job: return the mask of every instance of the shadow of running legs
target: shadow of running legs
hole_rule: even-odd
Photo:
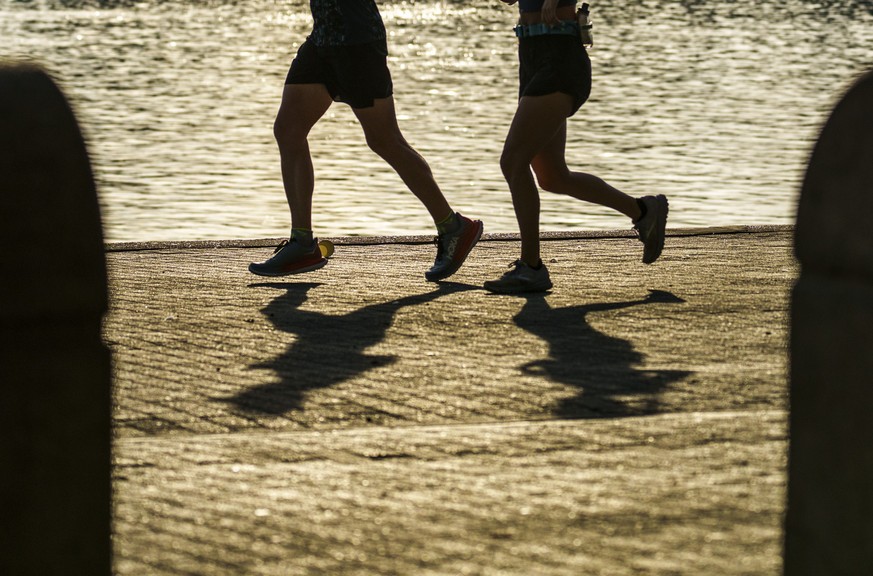
[[[671,383],[686,377],[690,372],[671,370],[640,370],[635,367],[644,361],[644,356],[627,340],[606,335],[591,327],[587,320],[588,313],[615,310],[643,305],[684,303],[682,299],[668,292],[653,290],[644,298],[625,302],[598,303],[558,308],[551,308],[543,295],[531,296],[513,320],[519,327],[549,343],[549,357],[522,365],[522,371],[578,388],[580,392],[575,396],[564,400],[556,409],[556,414],[565,418],[590,418],[617,417],[656,413],[658,409],[658,393]],[[636,397],[642,402],[627,403],[627,397]]]
[[[252,365],[251,368],[267,368],[275,373],[279,380],[253,387],[221,401],[230,403],[242,411],[274,415],[280,415],[300,408],[306,391],[334,386],[372,369],[395,362],[395,356],[366,354],[368,348],[382,341],[397,311],[404,307],[418,305],[449,294],[479,288],[465,284],[442,282],[435,290],[421,294],[407,296],[363,307],[347,314],[333,315],[300,308],[307,299],[307,292],[319,285],[308,283],[273,283],[253,284],[253,288],[268,288],[284,290],[261,311],[279,331],[297,335],[296,339],[283,354],[270,360]]]

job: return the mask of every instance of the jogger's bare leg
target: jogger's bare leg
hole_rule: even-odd
[[[393,98],[376,99],[372,107],[352,109],[362,125],[368,146],[392,167],[405,184],[424,205],[435,222],[441,222],[453,212],[451,208],[435,181],[429,166],[422,156],[407,143],[400,130],[397,122]]]
[[[521,259],[530,266],[538,266],[540,259],[539,232],[540,200],[538,189],[531,171],[531,163],[536,155],[554,138],[565,125],[567,116],[572,106],[570,96],[562,93],[555,93],[550,95],[521,98],[506,139],[500,161],[501,168],[510,190],[521,237]]]
[[[324,86],[319,84],[287,84],[284,89],[281,105],[274,126],[274,134],[280,150],[282,175],[285,192],[292,219],[292,228],[312,229],[312,199],[314,187],[314,175],[307,137],[311,129],[331,105],[332,99]]]
[[[640,210],[635,199],[613,187],[597,176],[580,172],[572,172],[568,169],[565,158],[566,132],[566,122],[548,143],[533,159],[531,165],[541,188],[550,192],[567,195],[584,201],[606,206],[622,213],[634,220],[640,217]]]

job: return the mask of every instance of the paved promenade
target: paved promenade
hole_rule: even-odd
[[[104,333],[114,357],[115,573],[121,575],[771,575],[779,575],[786,478],[787,330],[791,286],[799,271],[792,254],[793,230],[769,227],[670,231],[663,258],[650,267],[640,263],[641,245],[628,234],[553,235],[542,244],[555,287],[548,296],[494,296],[480,289],[482,281],[499,275],[516,256],[517,243],[499,235],[484,238],[460,272],[439,286],[423,280],[435,249],[420,238],[337,239],[337,252],[325,268],[310,274],[272,280],[249,275],[245,266],[270,254],[269,241],[111,246],[108,254],[111,306]]]

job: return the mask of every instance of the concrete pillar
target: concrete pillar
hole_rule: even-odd
[[[0,575],[97,575],[111,572],[110,389],[110,357],[101,339],[101,322],[107,307],[106,271],[99,210],[94,182],[84,142],[72,112],[61,92],[46,74],[36,67],[0,63],[0,302]]]
[[[791,339],[790,431],[788,501],[786,520],[784,573],[788,576],[873,575],[873,72],[861,78],[836,106],[813,151],[801,193],[796,230],[796,251],[802,271],[793,293]]]

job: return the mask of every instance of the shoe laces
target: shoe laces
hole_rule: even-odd
[[[645,242],[647,231],[642,227],[642,222],[638,222],[633,226],[633,230],[635,231],[640,241]]]
[[[443,255],[445,251],[445,246],[443,240],[445,235],[441,234],[433,238],[433,243],[436,244],[437,249],[436,260],[440,260]]]
[[[293,239],[289,240],[287,239],[283,239],[276,247],[274,250],[273,254],[276,254],[292,241],[297,241]]]
[[[504,274],[504,276],[512,275],[516,273],[521,267],[525,263],[520,259],[516,259],[507,266],[507,270]]]

